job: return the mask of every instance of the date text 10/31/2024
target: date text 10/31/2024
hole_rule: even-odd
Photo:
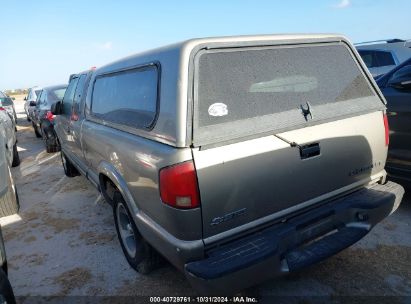
[[[258,303],[257,298],[253,297],[236,296],[232,297],[211,297],[207,296],[187,297],[182,296],[180,297],[150,297],[150,303]]]

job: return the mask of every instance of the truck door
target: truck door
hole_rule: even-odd
[[[78,79],[78,83],[75,92],[72,105],[68,130],[70,134],[72,140],[68,142],[68,146],[69,152],[73,154],[78,160],[80,162],[79,165],[85,165],[85,159],[82,151],[81,136],[81,127],[84,117],[84,102],[82,103],[83,98],[85,93],[85,86],[87,78],[87,74],[81,74]]]
[[[69,85],[65,93],[62,103],[62,113],[56,117],[55,126],[55,130],[58,137],[60,141],[61,147],[65,154],[69,154],[71,159],[71,153],[71,148],[73,144],[73,137],[71,131],[72,126],[71,119],[73,103],[76,90],[79,81],[79,77],[77,75],[71,78]]]

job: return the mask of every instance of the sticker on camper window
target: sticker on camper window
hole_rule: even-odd
[[[227,115],[228,113],[227,105],[223,103],[215,103],[209,106],[211,107],[208,108],[208,112],[210,116],[219,117]]]

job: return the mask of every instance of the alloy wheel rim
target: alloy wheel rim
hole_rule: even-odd
[[[127,212],[127,211],[122,203],[118,203],[116,209],[117,223],[120,234],[121,240],[127,252],[130,257],[134,257],[136,254],[137,244],[133,229],[131,220]]]

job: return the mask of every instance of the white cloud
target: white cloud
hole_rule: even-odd
[[[351,1],[349,0],[341,0],[339,3],[334,6],[335,8],[340,9],[344,9],[350,6],[351,6]]]

